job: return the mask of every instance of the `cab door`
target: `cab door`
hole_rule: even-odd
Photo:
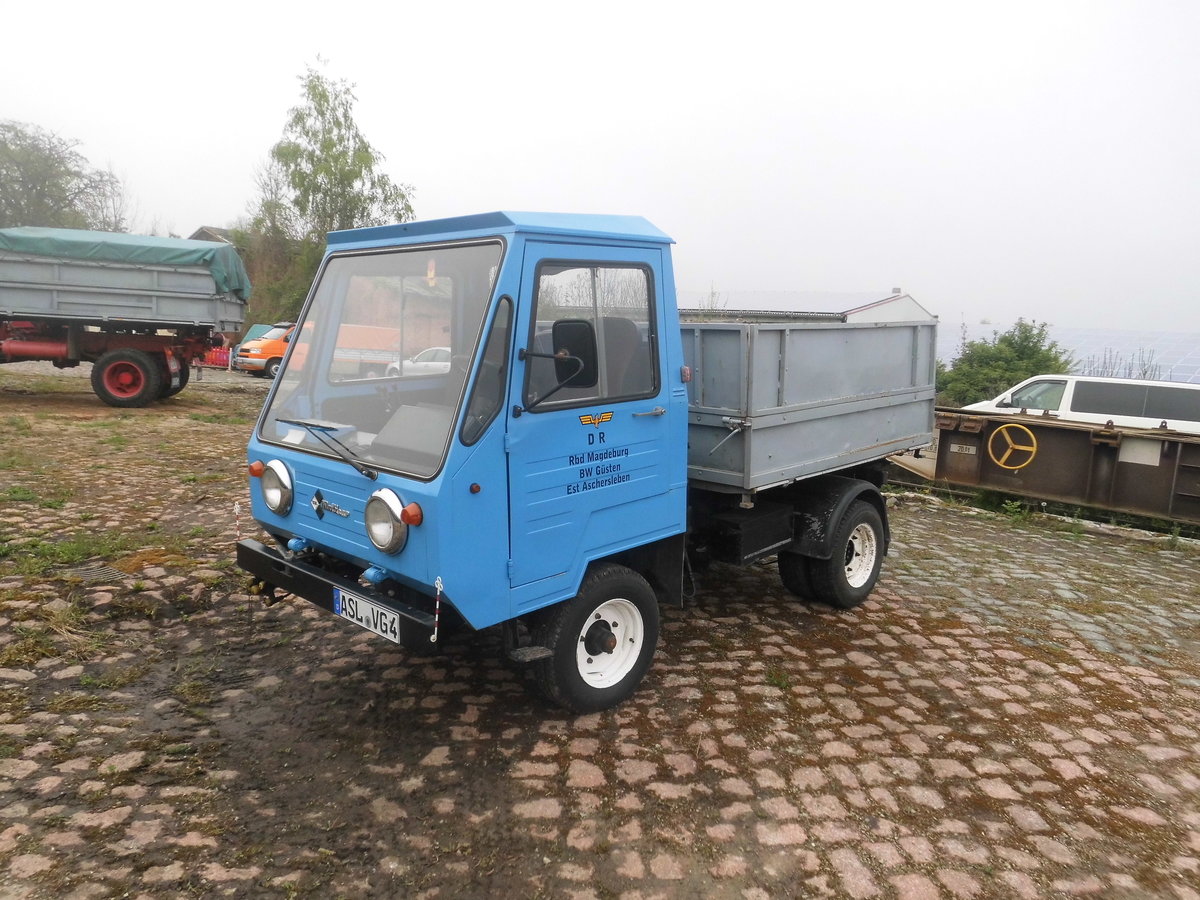
[[[508,450],[510,497],[510,579],[515,613],[573,593],[588,561],[681,530],[681,501],[668,498],[670,480],[670,432],[673,427],[662,360],[661,250],[530,243],[525,251],[519,308],[524,312],[516,347],[527,354],[514,370],[516,404],[510,412]],[[565,365],[553,359],[556,321],[574,323],[558,331],[579,336],[581,322],[591,327],[596,351],[594,384],[561,383]]]

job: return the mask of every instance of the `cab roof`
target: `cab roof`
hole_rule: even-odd
[[[523,233],[537,235],[631,240],[636,242],[675,243],[672,239],[643,217],[637,216],[498,211],[487,213],[330,232],[327,238],[331,249],[343,249],[352,245],[372,246],[414,242],[432,237],[449,238],[475,237],[487,235]]]

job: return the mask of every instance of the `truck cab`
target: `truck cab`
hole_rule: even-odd
[[[295,593],[394,642],[430,644],[451,624],[482,628],[505,622],[513,656],[535,664],[545,695],[578,712],[609,707],[631,692],[649,665],[658,635],[658,601],[679,596],[687,511],[687,394],[668,236],[638,217],[495,213],[334,233],[248,448],[253,515],[273,542],[241,541],[238,561],[269,589]],[[449,349],[448,366],[389,365],[382,373],[340,366],[363,329],[389,331],[397,360],[408,361],[429,347]]]

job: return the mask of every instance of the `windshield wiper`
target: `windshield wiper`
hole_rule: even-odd
[[[277,418],[278,423],[297,425],[305,429],[340,458],[370,480],[377,480],[378,472],[362,463],[349,447],[329,433],[348,426],[327,422]]]

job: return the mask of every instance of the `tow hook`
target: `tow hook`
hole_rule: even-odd
[[[251,595],[259,596],[262,600],[263,606],[268,608],[276,604],[280,599],[276,594],[276,587],[263,581],[254,581],[250,584],[249,591]]]

